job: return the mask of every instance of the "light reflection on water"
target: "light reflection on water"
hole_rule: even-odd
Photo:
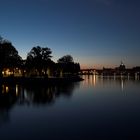
[[[129,78],[99,77],[95,75],[89,76],[83,76],[84,81],[80,82],[65,84],[40,86],[32,86],[10,85],[6,84],[1,86],[0,101],[0,138],[3,139],[47,139],[110,139],[133,139],[140,138],[140,119],[140,81],[133,79]]]
[[[82,82],[82,86],[86,88],[87,87],[96,87],[94,88],[105,86],[109,86],[110,89],[114,84],[115,89],[116,88],[120,87],[120,88],[122,91],[129,86],[133,85],[134,87],[134,84],[139,84],[139,80],[137,79],[131,78],[131,79],[128,77],[117,77],[117,78],[113,76],[111,77],[112,76],[108,77],[110,76],[106,77],[108,76],[104,77],[101,77],[97,75],[85,75],[84,74],[83,79],[86,79]]]

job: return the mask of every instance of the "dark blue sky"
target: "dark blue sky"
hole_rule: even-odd
[[[139,0],[0,0],[0,35],[5,38],[10,40],[17,49],[22,57],[26,58],[27,53],[30,51],[33,46],[39,45],[43,47],[47,46],[47,47],[51,48],[54,61],[66,54],[71,54],[74,58],[74,60],[79,62],[84,67],[110,67],[110,66],[114,67],[119,65],[121,60],[125,63],[127,67],[131,67],[136,65],[140,65],[140,54],[139,56],[140,48],[140,4]]]

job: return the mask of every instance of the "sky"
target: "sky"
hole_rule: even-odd
[[[0,0],[0,35],[4,38],[10,40],[15,47],[18,51],[20,56],[24,59],[26,58],[28,52],[35,46],[47,47],[51,49],[53,58],[51,59],[56,62],[61,57],[65,55],[69,54],[73,57],[75,62],[79,62],[82,68],[94,68],[111,67],[115,67],[120,65],[122,60],[127,67],[140,66],[140,54],[139,56],[140,48],[140,0]]]

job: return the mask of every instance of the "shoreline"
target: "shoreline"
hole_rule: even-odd
[[[85,80],[83,79],[79,76],[72,76],[70,77],[48,77],[50,78],[44,77],[4,77],[0,78],[0,82],[3,84],[19,84],[28,85],[26,84],[32,85],[30,84],[41,85],[56,84],[68,83],[75,82],[79,82]]]

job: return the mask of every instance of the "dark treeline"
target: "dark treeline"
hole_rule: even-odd
[[[30,76],[28,77],[35,76],[42,76],[46,77],[51,76],[59,77],[61,76],[77,74],[80,70],[80,65],[79,63],[75,63],[72,56],[71,55],[67,55],[63,56],[55,63],[55,62],[51,60],[52,56],[52,52],[50,48],[46,47],[34,46],[31,50],[27,55],[27,56],[26,60],[23,60],[21,56],[19,56],[18,52],[11,42],[7,40],[0,37],[0,77],[1,77],[7,74],[7,70],[8,68],[9,75],[15,75],[15,73],[20,73],[20,75],[25,76]]]

